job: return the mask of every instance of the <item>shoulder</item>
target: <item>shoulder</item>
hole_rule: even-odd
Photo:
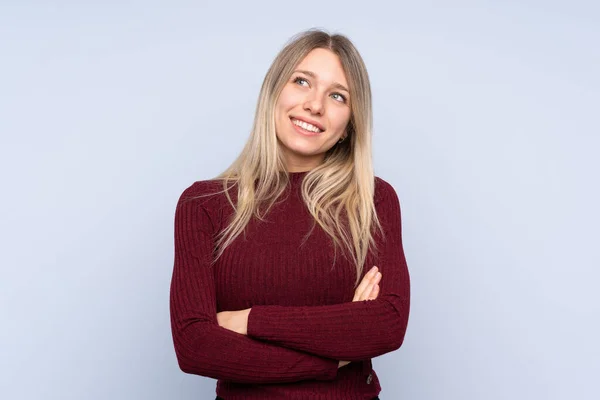
[[[226,202],[228,202],[225,192],[222,180],[203,180],[194,182],[184,190],[179,197],[178,206],[190,202],[198,206],[201,206],[206,209],[219,208]],[[231,189],[233,183],[229,183],[229,192],[230,196],[233,196],[235,191]]]
[[[398,196],[394,188],[390,183],[383,179],[375,175],[374,200],[375,204],[384,203],[399,203]]]
[[[181,196],[183,198],[188,198],[200,196],[213,193],[217,191],[221,191],[223,187],[222,181],[216,180],[210,179],[212,180],[203,180],[194,182],[184,190]]]

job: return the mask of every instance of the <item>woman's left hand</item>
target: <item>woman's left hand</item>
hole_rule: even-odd
[[[219,326],[235,332],[240,334],[247,335],[248,316],[250,312],[251,308],[237,311],[225,311],[217,313],[217,318]]]

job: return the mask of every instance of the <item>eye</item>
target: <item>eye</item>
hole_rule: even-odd
[[[293,81],[293,82],[298,84],[302,86],[308,86],[308,82],[305,78],[301,77],[296,77]],[[305,84],[307,85],[302,84],[301,82],[307,83]]]
[[[339,93],[333,93],[331,96],[337,101],[346,103],[346,97]],[[335,97],[336,95],[337,97],[337,98]]]

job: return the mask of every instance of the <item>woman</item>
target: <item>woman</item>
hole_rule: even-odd
[[[377,399],[381,388],[370,359],[398,349],[403,341],[409,314],[409,277],[401,242],[400,208],[396,192],[387,182],[373,175],[371,152],[371,94],[367,71],[359,54],[347,37],[311,30],[296,36],[276,57],[265,78],[260,93],[252,133],[242,153],[226,171],[213,180],[196,182],[184,191],[177,205],[175,219],[175,256],[170,305],[173,338],[179,366],[185,372],[217,379],[217,399]]]

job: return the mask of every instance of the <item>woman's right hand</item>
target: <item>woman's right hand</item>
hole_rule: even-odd
[[[353,302],[368,300],[374,300],[378,297],[379,291],[379,283],[383,275],[378,271],[377,267],[373,267],[363,278],[361,282],[355,291]],[[350,363],[350,361],[339,361],[338,369]]]

